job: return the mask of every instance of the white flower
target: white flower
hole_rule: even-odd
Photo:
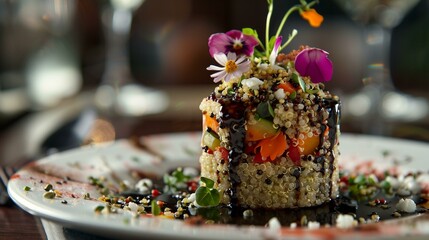
[[[352,215],[346,214],[339,214],[336,220],[336,226],[340,228],[347,229],[345,228],[350,228],[356,225],[357,223],[354,219]]]
[[[396,207],[398,211],[403,212],[412,213],[416,211],[416,206],[415,202],[411,199],[407,198],[408,199],[402,199],[404,198],[400,199],[396,206]]]
[[[214,54],[214,58],[222,67],[211,65],[206,69],[208,70],[219,71],[209,76],[214,77],[214,82],[218,82],[223,79],[226,83],[233,79],[241,77],[242,74],[250,70],[250,61],[245,57],[247,56],[242,56],[237,59],[237,55],[232,52],[228,52],[228,56],[223,53],[218,53]]]
[[[263,84],[263,83],[264,82],[259,79],[255,77],[253,77],[248,79],[244,79],[240,82],[245,86],[246,86],[251,89],[254,90],[260,89],[259,88],[259,86]]]

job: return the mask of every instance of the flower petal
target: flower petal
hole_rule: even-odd
[[[226,53],[227,49],[227,46],[230,45],[231,39],[227,34],[223,33],[215,33],[217,34],[213,34],[209,37],[208,44],[209,48],[209,52],[212,57],[214,57],[215,54],[220,53]]]
[[[307,20],[312,27],[319,27],[323,21],[324,20],[323,16],[318,13],[315,9],[311,9],[304,11],[300,12],[300,15],[306,20]]]
[[[236,61],[237,57],[236,53],[232,52],[228,52],[227,56],[227,60],[229,60]]]
[[[243,56],[241,56],[237,61],[236,59],[236,64],[239,64],[245,61],[247,58]]]
[[[272,51],[269,58],[269,61],[271,65],[275,65],[275,63],[278,53],[279,48],[282,42],[282,36],[278,36],[276,39],[273,50]]]
[[[221,71],[214,73],[210,75],[210,77],[215,78],[222,75],[223,73],[225,76],[226,72],[227,71]]]
[[[223,66],[225,66],[228,60],[227,56],[223,53],[216,53],[215,55],[214,53],[214,58],[216,61],[217,62]]]
[[[216,66],[214,65],[211,65],[205,69],[208,70],[220,71],[226,69],[223,67]]]
[[[244,73],[250,70],[250,61],[248,60],[238,65],[238,69],[235,71],[242,73]]]
[[[242,32],[238,30],[231,30],[227,32],[226,31],[226,35],[230,37],[232,39],[241,39],[243,36]]]
[[[333,73],[333,67],[332,63],[328,57],[328,53],[320,49],[314,48],[307,48],[302,51],[296,56],[295,61],[295,67],[298,73],[302,76],[306,76],[310,77],[312,82],[317,83],[330,81],[332,77]]]
[[[217,74],[219,75],[215,77],[213,81],[216,83],[222,80],[223,79],[224,79],[229,75],[224,71],[220,72],[218,72],[222,74]],[[211,75],[212,78],[213,76],[214,75],[218,75],[216,74],[217,73]]]

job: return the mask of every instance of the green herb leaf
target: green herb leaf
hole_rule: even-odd
[[[297,94],[295,90],[294,92],[292,92],[289,96],[290,99],[293,100],[296,98],[296,94]]]
[[[254,37],[258,39],[258,35],[256,30],[251,28],[243,28],[242,31],[243,34],[248,35],[254,36]]]
[[[293,73],[292,76],[292,80],[297,83],[298,83],[301,88],[305,93],[306,91],[306,85],[304,81],[297,73]]]
[[[99,213],[106,207],[104,206],[100,205],[98,206],[93,210],[98,213]]]
[[[274,118],[274,111],[272,107],[267,100],[266,102],[262,102],[258,104],[256,111],[257,115],[261,118],[268,119]]]
[[[202,182],[206,184],[204,185],[208,188],[213,188],[214,186],[214,181],[210,179],[205,177],[201,177],[200,180]]]
[[[157,216],[160,215],[161,211],[160,207],[159,206],[156,201],[157,200],[152,200],[151,203],[151,212],[153,216]]]
[[[201,206],[207,207],[212,206],[216,206],[219,204],[220,200],[220,196],[219,192],[215,189],[210,189],[207,187],[199,187],[196,192],[196,202]]]
[[[163,176],[163,180],[165,185],[164,190],[166,192],[174,193],[177,190],[186,187],[186,183],[191,177],[184,174],[182,168],[178,168],[172,172],[170,176],[170,174],[166,174]]]
[[[307,89],[306,92],[310,94],[314,94],[318,92],[320,90],[316,89]]]
[[[235,94],[235,93],[234,89],[230,88],[228,88],[227,92],[228,96],[229,94],[230,96]]]

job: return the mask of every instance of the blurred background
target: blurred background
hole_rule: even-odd
[[[0,152],[5,158],[28,157],[64,124],[80,123],[85,141],[93,142],[122,137],[162,132],[200,130],[200,113],[198,108],[201,98],[208,95],[215,86],[205,68],[214,63],[208,52],[207,39],[213,33],[252,26],[263,36],[266,13],[266,1],[228,0],[111,0],[0,0],[0,146]],[[429,14],[429,0],[371,1],[373,5],[360,6],[363,1],[321,0],[316,9],[326,19],[320,28],[313,29],[295,13],[287,23],[283,35],[287,36],[295,27],[299,33],[286,52],[305,44],[327,50],[334,65],[334,78],[326,87],[343,98],[342,132],[348,132],[383,135],[425,141],[429,141]],[[284,12],[296,1],[277,1],[272,23],[273,29],[280,21]]]

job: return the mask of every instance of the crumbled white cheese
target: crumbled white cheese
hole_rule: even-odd
[[[151,179],[145,178],[140,180],[139,180],[135,186],[135,187],[139,192],[144,194],[145,193],[149,193],[151,191],[153,184]]]
[[[412,213],[416,211],[416,206],[415,202],[411,199],[407,198],[405,199],[401,198],[403,199],[400,199],[396,206],[397,210],[401,212],[403,212]]]
[[[345,228],[350,228],[357,225],[357,223],[353,217],[352,215],[346,214],[339,214],[336,220],[336,226],[340,228],[347,229]]]
[[[245,86],[246,86],[250,89],[254,90],[258,90],[260,85],[264,84],[262,83],[264,82],[259,79],[255,77],[253,77],[248,79],[244,79],[240,82]]]
[[[320,228],[320,223],[316,221],[309,221],[308,224],[308,228],[311,229],[316,229]]]
[[[297,224],[298,223],[294,222],[290,224],[290,228],[293,229],[297,228]]]
[[[271,231],[277,231],[281,229],[281,225],[279,221],[276,217],[271,218],[268,222],[268,226]]]
[[[420,192],[421,191],[421,187],[419,183],[417,181],[413,176],[409,176],[405,178],[403,183],[404,187],[411,191],[411,193],[416,194]]]
[[[190,194],[188,198],[188,202],[194,202],[196,199],[196,195],[197,194],[194,193]]]
[[[136,203],[132,202],[130,202],[129,201],[128,206],[132,212],[137,212],[137,211],[139,207]]]
[[[286,95],[283,89],[281,88],[280,88],[274,92],[274,97],[275,95],[276,99],[281,100],[279,99],[283,99],[287,96]]]

